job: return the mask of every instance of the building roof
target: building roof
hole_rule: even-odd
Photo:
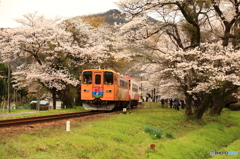
[[[47,101],[40,101],[40,105],[46,105],[50,102]],[[39,102],[37,101],[31,101],[30,104]]]

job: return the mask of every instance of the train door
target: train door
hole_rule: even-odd
[[[103,77],[102,72],[93,72],[93,81],[92,88],[93,86],[92,91],[92,95],[96,98],[101,98],[103,95]]]
[[[114,85],[116,85],[116,81],[114,81],[114,73],[110,71],[104,71],[104,79],[103,77],[104,81],[104,93],[103,98],[104,96],[103,100],[110,101],[111,101],[115,100],[114,91]]]

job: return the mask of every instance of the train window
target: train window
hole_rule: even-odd
[[[95,77],[95,84],[101,84],[101,75],[97,74]]]
[[[132,84],[132,91],[134,92],[138,92],[138,86],[136,84]]]
[[[113,73],[111,72],[104,72],[104,83],[108,85],[112,85],[113,83]]]
[[[127,90],[128,86],[128,83],[127,82],[120,79],[119,82],[119,87],[126,88]]]
[[[82,80],[83,84],[91,84],[92,82],[92,71],[85,71],[87,72],[83,72],[83,82]]]

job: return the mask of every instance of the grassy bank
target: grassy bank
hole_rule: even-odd
[[[11,112],[10,113],[6,112],[0,112],[0,115],[9,114],[21,113],[32,112],[34,112],[30,114],[18,115],[17,115],[6,117],[2,117],[0,116],[0,120],[3,119],[15,118],[20,117],[26,117],[39,116],[50,115],[62,113],[72,113],[81,111],[85,111],[83,107],[81,106],[75,106],[75,108],[73,109],[57,109],[53,110],[52,108],[52,110],[40,111],[28,109],[24,110],[11,110]]]
[[[224,158],[239,158],[240,155],[224,156],[216,155],[213,157],[210,156],[210,150],[221,151],[238,151],[240,154],[240,140],[239,136],[240,132],[240,111],[235,111],[224,110],[221,117],[213,117],[205,116],[202,121],[189,121],[185,120],[183,110],[177,111],[172,109],[162,108],[159,106],[151,105],[151,108],[132,110],[132,113],[116,115],[101,119],[97,121],[83,122],[71,121],[71,132],[66,132],[64,124],[61,128],[43,128],[37,131],[29,131],[12,138],[5,138],[1,137],[0,142],[0,159],[11,159],[15,158],[20,159],[57,159],[61,158],[66,159],[73,159],[77,158],[90,159],[145,159],[149,158],[154,159],[180,159],[184,158],[189,159]],[[150,144],[155,144],[155,150],[150,149]]]

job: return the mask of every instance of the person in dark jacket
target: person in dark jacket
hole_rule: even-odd
[[[162,109],[164,107],[164,103],[165,103],[164,99],[161,99]]]
[[[169,102],[170,108],[172,108],[173,104],[173,100],[171,98]]]
[[[180,101],[181,105],[181,109],[184,109],[185,107],[185,103],[183,99],[181,100]]]
[[[173,105],[175,110],[179,110],[179,104],[178,99],[175,98],[173,101]]]
[[[144,99],[142,93],[141,96],[140,95],[142,102],[144,102]]]
[[[151,97],[150,93],[147,93],[146,96],[146,102],[148,102],[148,101]]]

